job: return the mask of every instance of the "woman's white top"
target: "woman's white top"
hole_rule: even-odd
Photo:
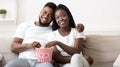
[[[74,43],[76,38],[85,38],[84,34],[82,33],[84,32],[78,32],[75,28],[71,28],[71,29],[70,33],[66,36],[62,36],[59,32],[58,30],[54,31],[50,33],[49,41],[59,41],[69,46],[74,47]],[[63,49],[58,46],[57,45],[57,49],[61,52],[61,55],[65,56],[69,56],[69,54],[63,50]]]

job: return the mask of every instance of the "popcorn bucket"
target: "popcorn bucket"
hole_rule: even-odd
[[[36,48],[37,60],[37,62],[51,62],[52,60],[52,49],[50,48]]]

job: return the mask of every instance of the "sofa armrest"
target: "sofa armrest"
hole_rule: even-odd
[[[4,55],[3,56],[3,60],[1,61],[1,65],[3,66],[0,66],[1,67],[3,67],[5,64],[11,60],[16,59],[18,55],[13,53],[10,48],[12,40],[12,37],[8,38],[0,38],[0,54]]]

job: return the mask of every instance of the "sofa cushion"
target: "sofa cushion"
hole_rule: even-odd
[[[120,52],[120,35],[87,35],[86,41],[84,42],[84,46],[83,53],[87,55],[89,55],[94,59],[94,63],[93,63],[92,67],[112,67],[113,63],[119,54]]]

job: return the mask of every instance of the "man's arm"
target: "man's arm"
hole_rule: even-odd
[[[94,61],[92,57],[87,55],[84,55],[83,53],[83,57],[88,61],[90,65],[92,65]],[[77,24],[76,29],[78,32],[83,32],[84,30],[84,25],[82,24]]]
[[[17,54],[26,50],[29,49],[39,48],[41,45],[40,46],[39,42],[34,42],[30,43],[22,44],[23,40],[24,39],[15,37],[13,40],[12,44],[11,45],[11,50],[16,53],[17,53]]]
[[[12,44],[11,45],[11,49],[13,52],[18,53],[26,50],[27,49],[31,48],[33,47],[29,44],[25,45],[22,45],[23,40],[24,39],[20,38],[15,37],[13,40]]]
[[[80,23],[78,25],[77,23],[76,30],[79,32],[83,32],[84,30],[84,25]]]

